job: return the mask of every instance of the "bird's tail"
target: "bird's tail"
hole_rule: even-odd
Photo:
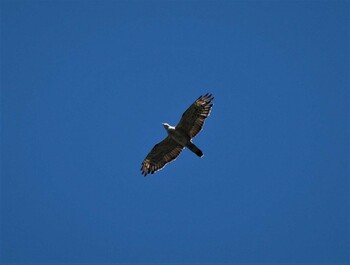
[[[203,152],[194,144],[193,143],[189,143],[187,146],[188,148],[198,156],[201,157],[203,156]]]

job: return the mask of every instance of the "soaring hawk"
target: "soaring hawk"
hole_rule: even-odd
[[[185,111],[176,127],[173,127],[166,123],[162,123],[167,132],[168,136],[162,141],[155,145],[151,151],[142,162],[141,171],[143,175],[152,174],[161,169],[168,163],[176,159],[184,148],[186,147],[200,157],[202,157],[203,153],[196,145],[192,143],[192,139],[201,131],[205,120],[209,115],[213,104],[211,103],[214,98],[211,94],[208,93],[202,96],[201,96]]]

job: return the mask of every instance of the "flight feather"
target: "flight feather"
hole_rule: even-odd
[[[161,169],[168,163],[176,159],[183,149],[184,148],[175,141],[169,136],[159,143],[155,145],[151,151],[147,156],[142,163],[141,171],[144,176],[150,173],[151,174]]]
[[[213,95],[207,93],[207,94],[199,97],[183,114],[181,119],[176,127],[177,128],[186,132],[189,136],[191,138],[195,137],[202,129],[204,124],[205,119],[210,115],[211,109],[213,105],[211,102],[215,98],[211,96]]]

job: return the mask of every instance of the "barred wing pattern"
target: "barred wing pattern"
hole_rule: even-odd
[[[186,132],[190,138],[194,137],[201,131],[204,124],[205,119],[209,116],[211,109],[213,105],[211,102],[214,98],[211,94],[208,93],[199,97],[183,114],[181,119],[176,127],[178,129]]]
[[[147,156],[142,163],[141,170],[142,174],[145,176],[148,174],[152,174],[161,169],[168,163],[176,159],[184,148],[176,142],[168,136],[168,137],[159,143],[155,145],[151,151]]]

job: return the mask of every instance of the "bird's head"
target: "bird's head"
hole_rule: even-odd
[[[166,123],[162,123],[163,126],[168,132],[170,125]]]

